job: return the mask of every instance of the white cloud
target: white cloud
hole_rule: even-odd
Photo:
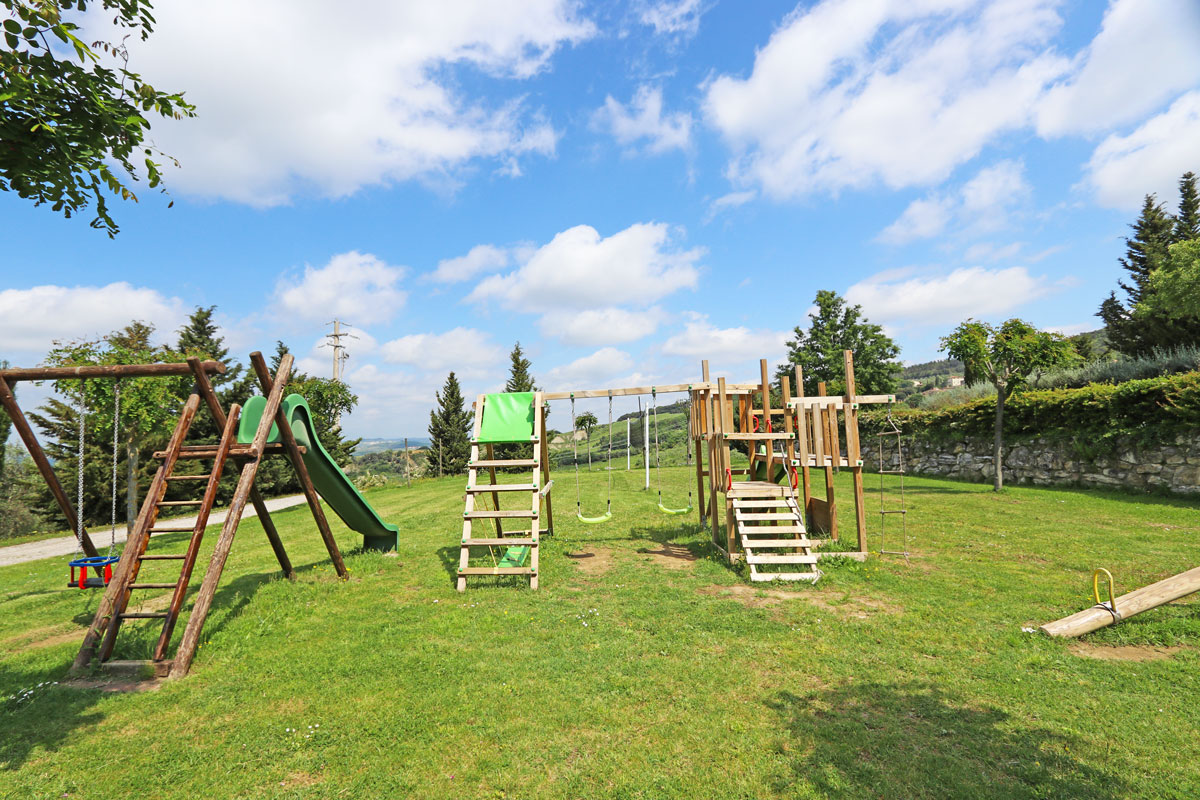
[[[505,352],[493,343],[489,334],[475,329],[457,327],[442,334],[426,333],[408,335],[387,342],[380,348],[384,362],[417,366],[423,370],[436,372],[447,369],[459,372],[465,372],[504,363]]]
[[[592,121],[595,127],[609,131],[618,143],[633,150],[637,144],[644,142],[644,151],[653,154],[660,154],[673,149],[687,150],[691,142],[691,128],[693,120],[690,114],[683,112],[663,114],[663,96],[660,88],[641,85],[627,106],[616,100],[610,95],[606,97],[605,104],[594,113]]]
[[[717,328],[702,316],[686,323],[684,330],[668,338],[663,345],[663,352],[668,355],[693,358],[741,362],[762,357],[775,361],[786,351],[786,342],[790,334],[786,331],[754,330],[745,327]]]
[[[1077,59],[1079,66],[1068,79],[1050,89],[1038,105],[1037,131],[1044,136],[1095,132],[1140,119],[1176,96],[1200,83],[1200,5],[1193,0],[1114,0],[1105,12],[1101,31]]]
[[[719,213],[727,209],[736,208],[752,201],[757,197],[757,191],[751,190],[744,191],[734,191],[717,198],[711,202],[705,218],[706,222],[710,221]]]
[[[102,286],[75,286],[42,285],[26,289],[7,289],[0,291],[0,357],[12,360],[15,366],[32,366],[44,356],[55,340],[96,339],[124,327],[136,319],[156,326],[157,340],[175,342],[176,332],[188,315],[180,298],[165,296],[155,289],[134,286],[126,282],[117,282]]]
[[[1200,164],[1200,89],[1181,96],[1167,111],[1150,119],[1128,135],[1109,135],[1095,150],[1086,167],[1086,180],[1092,187],[1100,204],[1113,208],[1134,209],[1140,205],[1144,195],[1152,193],[1170,204],[1175,201],[1178,176]]]
[[[526,109],[519,95],[504,98],[502,86],[477,97],[464,92],[454,70],[473,70],[493,78],[522,80],[542,71],[558,48],[585,40],[596,33],[593,24],[579,17],[571,0],[519,0],[500,4],[486,0],[448,0],[436,3],[365,0],[335,9],[325,4],[267,0],[248,4],[237,0],[213,0],[202,3],[165,3],[155,9],[155,33],[147,42],[129,42],[132,69],[155,78],[156,87],[183,90],[199,111],[197,119],[155,121],[154,142],[182,161],[182,170],[169,172],[168,181],[179,192],[264,206],[282,204],[301,192],[343,197],[363,187],[417,178],[445,181],[458,169],[477,159],[497,159],[511,171],[519,155],[554,153],[556,134],[548,122]],[[106,10],[96,7],[81,38],[114,40]]]
[[[736,151],[728,173],[737,184],[758,185],[771,197],[788,198],[881,182],[892,188],[939,183],[1001,133],[1027,125],[1043,88],[1064,73],[1069,64],[1044,48],[1061,25],[1054,0],[995,0],[982,6],[974,0],[931,0],[919,3],[906,2],[825,0],[811,7],[802,6],[787,17],[756,56],[752,73],[746,79],[723,74],[708,83],[704,105],[707,118]]]
[[[429,280],[446,283],[459,282],[467,280],[485,272],[494,272],[509,265],[511,261],[510,253],[505,249],[488,244],[474,246],[466,255],[440,261],[436,269],[426,277]]]
[[[661,223],[637,223],[609,237],[603,237],[591,226],[579,225],[557,234],[552,241],[536,250],[520,268],[507,274],[488,277],[478,284],[467,299],[474,302],[498,301],[507,308],[530,312],[560,312],[566,309],[598,309],[626,303],[646,306],[680,289],[696,287],[698,276],[696,263],[704,253],[703,249],[679,250],[673,247],[669,227]]]
[[[1102,325],[1098,322],[1086,322],[1053,326],[1049,326],[1045,329],[1068,337],[1095,330]]]
[[[596,386],[633,366],[633,359],[627,352],[611,347],[605,347],[592,354],[549,370],[545,376],[545,385],[554,387],[557,392]]]
[[[660,35],[673,35],[694,36],[698,31],[701,17],[705,10],[701,5],[701,0],[659,0],[655,2],[644,0],[640,9],[639,20],[643,24],[654,28],[655,32]]]
[[[866,316],[874,322],[916,325],[927,325],[956,323],[968,317],[986,318],[1007,313],[1017,307],[1047,294],[1052,288],[1044,277],[1031,276],[1025,267],[1020,266],[994,270],[977,266],[957,269],[947,274],[931,277],[905,277],[912,272],[889,271],[852,285],[844,294],[848,303],[862,306]]]
[[[277,281],[275,294],[282,310],[290,316],[304,320],[326,322],[335,316],[355,324],[368,324],[390,320],[403,306],[408,295],[397,286],[406,272],[403,268],[388,265],[373,255],[351,251],[333,256],[323,268],[305,267],[303,276],[298,282],[292,275],[284,275]]]
[[[1024,176],[1024,164],[1017,160],[1003,160],[981,170],[953,194],[934,193],[913,201],[898,219],[880,233],[878,239],[884,243],[900,245],[917,239],[930,238],[942,233],[954,221],[962,231],[973,234],[1001,229],[1007,225],[1009,212],[1031,195],[1031,188]]]
[[[1003,246],[988,242],[980,242],[969,247],[964,254],[964,259],[969,262],[995,262],[1015,258],[1024,246],[1024,242],[1013,242]]]
[[[884,243],[896,245],[904,244],[917,239],[929,238],[940,234],[948,224],[954,211],[954,203],[952,199],[934,195],[930,197],[914,200],[896,220],[879,234],[878,239]]]
[[[551,311],[540,317],[539,327],[544,335],[557,337],[566,344],[576,346],[591,346],[632,342],[646,337],[655,331],[665,315],[660,308],[654,307],[641,312],[612,307],[574,311]]]

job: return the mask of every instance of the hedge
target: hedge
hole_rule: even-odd
[[[1085,436],[1096,442],[1131,435],[1142,441],[1167,441],[1184,432],[1195,433],[1200,427],[1200,371],[1128,382],[1117,384],[1093,384],[1078,388],[1017,391],[1005,404],[1004,434],[1013,437],[1049,435],[1070,438]],[[984,398],[959,405],[933,410],[894,408],[892,414],[904,432],[931,439],[954,440],[970,436],[991,436],[994,430],[995,398]],[[874,409],[861,415],[860,425],[864,434],[873,434],[880,429],[886,412]]]

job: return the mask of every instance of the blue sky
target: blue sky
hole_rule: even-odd
[[[182,163],[167,176],[174,208],[153,191],[115,209],[122,231],[116,239],[9,196],[0,196],[0,358],[33,365],[54,340],[97,336],[139,317],[170,339],[195,305],[216,305],[227,343],[239,358],[283,339],[310,373],[329,375],[330,357],[318,345],[335,315],[355,327],[346,376],[361,405],[343,424],[353,436],[423,436],[434,392],[453,368],[471,394],[503,383],[513,341],[523,342],[542,386],[557,389],[692,381],[703,357],[732,380],[750,379],[761,356],[777,361],[819,289],[836,289],[896,338],[908,363],[938,357],[937,340],[966,316],[996,321],[1015,316],[1069,333],[1098,328],[1095,309],[1117,281],[1126,226],[1149,191],[1173,205],[1179,174],[1200,168],[1200,6],[1193,0],[827,0],[816,2],[649,0],[596,4],[551,0],[339,3],[336,17],[321,3],[160,0],[153,39],[132,47],[132,66],[160,88],[185,90],[200,112],[196,120],[154,123],[153,140]],[[92,18],[87,40],[105,36],[103,18]]]

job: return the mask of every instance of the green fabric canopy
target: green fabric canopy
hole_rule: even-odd
[[[480,435],[476,442],[483,443],[529,442],[534,434],[534,392],[529,392],[489,394],[485,398]]]

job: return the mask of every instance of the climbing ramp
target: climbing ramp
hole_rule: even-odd
[[[817,581],[822,574],[816,565],[818,558],[811,550],[817,543],[807,538],[803,512],[791,487],[749,482],[734,483],[727,492],[739,541],[750,569],[751,580],[756,582],[777,581]]]
[[[545,404],[541,392],[482,394],[476,400],[466,492],[457,583],[458,592],[465,591],[468,577],[508,575],[529,576],[531,589],[538,589],[539,546],[541,534],[550,534],[552,527],[551,482],[544,438]],[[532,457],[497,458],[495,444],[528,443],[532,445]],[[526,470],[530,472],[527,482],[498,482],[499,471]],[[542,508],[544,500],[546,527],[542,528]],[[519,529],[504,529],[506,521]],[[487,482],[481,482],[481,473],[486,474]]]

